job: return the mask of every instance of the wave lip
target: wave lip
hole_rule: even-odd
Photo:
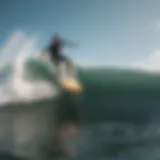
[[[53,98],[58,95],[58,88],[54,82],[55,81],[50,81],[44,78],[43,79],[39,79],[33,80],[27,75],[28,71],[28,65],[27,64],[30,60],[30,56],[32,52],[33,45],[34,45],[33,41],[28,40],[28,41],[23,44],[19,50],[19,51],[16,57],[13,62],[9,64],[11,68],[12,72],[11,70],[10,76],[7,77],[10,78],[6,80],[5,83],[0,86],[0,94],[1,98],[0,101],[0,105],[8,103],[19,102],[27,102],[36,101],[48,98]],[[2,68],[1,67],[1,72],[7,72],[6,66]],[[29,71],[33,75],[37,73],[34,73],[34,68],[32,68]],[[41,65],[39,60],[36,61]]]

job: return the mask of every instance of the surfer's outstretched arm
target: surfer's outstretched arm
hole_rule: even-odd
[[[66,45],[74,47],[76,46],[76,44],[68,40],[64,39],[63,42],[64,45]]]

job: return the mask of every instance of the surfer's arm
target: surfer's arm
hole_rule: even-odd
[[[76,44],[69,41],[65,39],[63,39],[62,44],[66,46],[68,46],[75,47],[76,45]]]

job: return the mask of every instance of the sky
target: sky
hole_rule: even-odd
[[[63,37],[77,44],[77,47],[73,48],[66,48],[63,52],[79,63],[83,65],[111,66],[126,67],[134,67],[160,70],[160,8],[159,10],[160,0],[26,0],[28,1],[20,0],[0,0],[0,44],[2,49],[15,34],[13,33],[21,32],[29,37],[37,37],[37,42],[36,49],[42,49],[46,47],[52,35],[57,32]]]

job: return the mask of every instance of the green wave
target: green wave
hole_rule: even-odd
[[[156,74],[144,72],[140,72],[132,70],[109,69],[102,68],[100,69],[94,69],[80,68],[80,66],[77,70],[78,74],[78,78],[80,79],[87,89],[98,87],[100,89],[105,89],[106,87],[113,88],[117,87],[121,88],[122,87],[127,86],[130,88],[134,88],[135,86],[139,86],[142,88],[148,89],[155,88],[155,89],[159,88],[160,84],[160,74]],[[51,63],[47,63],[44,61],[37,59],[33,58],[29,58],[31,59],[28,59],[25,66],[26,72],[26,77],[28,77],[33,80],[43,79],[44,80],[51,82],[56,80],[56,76],[54,73],[54,67]],[[9,72],[10,73],[13,69],[11,64],[7,65],[3,71],[3,73]]]
[[[68,97],[74,101],[73,103],[80,103],[80,108],[84,109],[85,117],[87,122],[92,121],[99,122],[97,121],[114,120],[122,121],[120,120],[131,121],[145,121],[150,119],[151,114],[156,114],[160,113],[160,74],[156,74],[145,72],[141,72],[130,70],[106,69],[103,68],[99,69],[94,69],[78,68],[78,77],[83,86],[84,91],[79,97],[75,99],[74,95],[70,95],[66,94],[64,102],[68,101]],[[31,58],[27,61],[26,66],[26,77],[31,79],[35,81],[42,80],[47,82],[55,84],[56,80],[56,77],[53,73],[54,67],[50,64],[40,60]]]
[[[152,73],[132,70],[128,70],[112,69],[106,69],[100,68],[102,69],[79,69],[79,76],[82,81],[87,88],[88,89],[94,87],[92,88],[98,87],[99,89],[112,88],[121,88],[127,87],[131,89],[135,89],[135,87],[139,87],[142,89],[160,89],[160,74],[156,74]]]
[[[25,67],[26,69],[26,76],[33,80],[39,80],[37,79],[45,80],[51,82],[53,82],[53,79],[55,82],[56,78],[54,73],[53,75],[54,71],[54,66],[52,64],[48,63],[45,62],[37,59],[29,59],[26,63]]]

